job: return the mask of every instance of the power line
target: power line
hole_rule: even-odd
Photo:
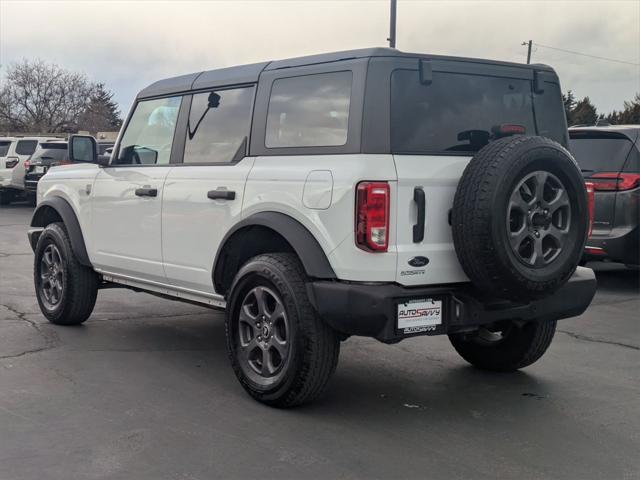
[[[538,43],[534,43],[535,46],[549,49],[571,54],[597,59],[607,61],[636,66],[640,66],[640,63],[636,63],[632,62],[605,57],[593,55],[575,51],[560,48],[546,45],[543,45]]]

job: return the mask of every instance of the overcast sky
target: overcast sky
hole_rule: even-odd
[[[178,1],[54,1],[0,0],[0,60],[2,75],[10,62],[38,57],[87,74],[92,80],[106,83],[125,112],[139,89],[160,78],[225,66],[330,51],[385,45],[388,34],[388,0],[370,1],[295,1]],[[477,57],[522,62],[526,60],[526,49],[521,42],[531,39],[540,44],[640,64],[640,1],[427,1],[398,0],[398,26],[397,47],[404,51]],[[640,66],[609,62],[535,46],[532,61],[552,65],[559,73],[563,90],[572,89],[578,97],[589,96],[601,112],[618,109],[640,89]]]

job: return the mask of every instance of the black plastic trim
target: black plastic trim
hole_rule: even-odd
[[[503,320],[536,321],[556,320],[578,316],[586,310],[596,292],[596,279],[592,270],[579,267],[567,283],[553,294],[542,299],[524,303],[518,303],[487,298],[470,284],[437,285],[424,287],[406,287],[393,283],[369,283],[314,281],[307,285],[310,301],[322,319],[334,329],[344,334],[372,337],[387,343],[392,343],[411,336],[446,334],[475,329],[479,326]],[[406,335],[396,330],[397,304],[414,298],[436,298],[443,301],[443,324],[431,331]]]
[[[298,256],[308,276],[320,279],[335,279],[336,275],[329,262],[325,253],[316,239],[305,226],[293,218],[285,214],[277,212],[261,212],[252,215],[239,222],[228,231],[222,240],[214,261],[213,280],[216,292],[224,294],[221,287],[224,283],[225,263],[225,253],[231,244],[234,235],[242,229],[253,226],[267,227],[285,238]]]
[[[72,207],[66,200],[60,197],[53,197],[39,203],[32,217],[30,227],[46,227],[49,222],[44,221],[44,213],[48,207],[56,211],[62,219],[70,239],[73,252],[80,264],[89,267],[93,267],[88,256],[80,224]]]

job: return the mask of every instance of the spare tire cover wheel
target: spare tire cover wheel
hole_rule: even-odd
[[[547,138],[534,136],[512,136],[492,142],[477,153],[466,167],[455,194],[452,215],[452,232],[457,256],[466,274],[478,289],[497,297],[519,300],[543,297],[554,292],[568,280],[580,261],[588,233],[588,203],[582,175],[572,155],[559,144]]]

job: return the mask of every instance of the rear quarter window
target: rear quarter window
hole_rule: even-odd
[[[16,145],[15,153],[19,155],[32,155],[36,149],[38,144],[38,140],[19,140]]]
[[[7,155],[9,148],[11,144],[11,141],[0,141],[0,157],[4,157]]]
[[[351,94],[352,75],[351,71],[344,71],[278,79],[273,82],[268,108],[265,144],[267,148],[337,146],[346,145],[348,136],[348,125]]]

